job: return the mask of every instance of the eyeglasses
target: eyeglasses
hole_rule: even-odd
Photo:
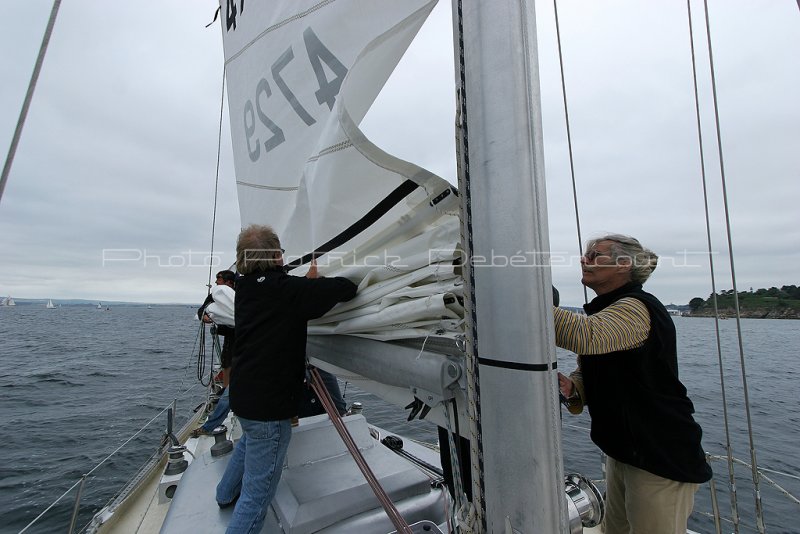
[[[583,256],[587,261],[593,261],[598,257],[611,257],[609,254],[595,250],[591,250],[586,252]]]

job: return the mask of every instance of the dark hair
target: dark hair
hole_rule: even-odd
[[[217,278],[221,278],[224,280],[222,281],[231,282],[235,282],[235,280],[236,276],[234,272],[229,270],[225,270],[218,272],[216,275]]]

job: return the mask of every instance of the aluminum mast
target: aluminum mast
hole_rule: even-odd
[[[460,114],[460,158],[459,187],[462,197],[462,235],[468,264],[465,274],[469,291],[467,333],[473,357],[477,359],[476,380],[477,439],[473,435],[473,454],[479,450],[479,462],[473,461],[474,496],[484,500],[482,521],[485,532],[508,532],[543,533],[568,532],[562,460],[552,318],[552,291],[550,270],[534,4],[512,0],[453,0],[455,47]]]

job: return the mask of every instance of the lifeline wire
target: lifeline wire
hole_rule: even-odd
[[[102,460],[86,473],[60,496],[19,532],[21,534],[25,532],[68,494],[90,475],[96,471],[110,459],[114,456],[124,447],[145,430],[151,424],[164,413],[170,409],[170,404],[159,412],[142,427]]]

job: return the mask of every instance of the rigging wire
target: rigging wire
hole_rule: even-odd
[[[209,257],[209,268],[207,286],[207,296],[211,294],[212,278],[215,264],[214,259],[214,249],[219,186],[222,134],[224,115],[225,81],[226,68],[223,64],[222,75],[220,106],[218,129],[217,156],[216,160],[215,177],[214,200],[213,204],[211,237]],[[215,351],[221,356],[216,334],[212,335],[212,360],[207,384],[204,379],[206,361],[205,346],[205,326],[200,315],[199,348],[197,358],[197,378],[201,384],[208,387],[208,395],[213,394],[214,372],[213,358]]]
[[[62,0],[54,0],[47,26],[43,38],[34,68],[16,126],[0,178],[0,201],[2,197],[8,178],[25,122],[42,66],[52,33],[59,8]]]
[[[207,288],[209,295],[212,287],[212,279],[214,263],[214,248],[218,194],[221,154],[222,132],[224,113],[225,81],[226,68],[223,64],[221,91],[220,110],[218,130],[218,139],[217,154],[215,174],[215,183],[212,222],[211,240],[209,258],[209,268]]]
[[[727,394],[725,384],[719,322],[719,315],[711,233],[704,146],[701,123],[696,61],[691,4],[691,0],[687,0],[687,8],[690,48],[691,53],[696,122],[700,162],[701,182],[702,182],[708,254],[714,312],[714,320],[720,385],[726,448],[727,455],[728,479],[730,495],[732,520],[735,532],[739,533],[739,522],[738,505],[733,458],[733,450],[730,435]]]
[[[729,259],[736,317],[740,369],[741,373],[744,401],[752,468],[751,473],[753,480],[757,527],[759,532],[763,534],[765,530],[759,480],[759,474],[754,441],[746,370],[736,276],[728,200],[719,115],[719,111],[709,18],[708,3],[704,0],[703,4],[704,8],[707,42],[711,80],[716,136],[725,216],[726,234],[729,253]]]
[[[573,152],[566,87],[559,19],[558,15],[557,0],[553,0],[554,14],[557,44],[560,72],[561,83],[566,129],[571,180],[572,184],[573,202],[575,213],[577,235],[579,255],[583,253],[583,244],[578,203],[577,189],[575,173]],[[583,287],[584,302],[588,303],[588,293],[585,284]]]
[[[759,483],[759,474],[753,437],[744,355],[736,281],[731,231],[720,127],[715,71],[714,67],[707,0],[704,0],[704,9],[715,118],[718,153],[725,211],[726,233],[730,255],[730,265],[737,322],[737,330],[746,415],[750,445],[751,465],[755,496],[758,532],[764,533],[763,509],[761,502]],[[733,522],[735,532],[739,533],[739,521],[733,461],[734,460],[730,436],[729,422],[719,325],[719,320],[708,204],[708,193],[700,118],[696,62],[690,0],[687,0],[691,52],[697,125],[698,144],[700,149],[700,161],[705,209],[707,241],[712,285],[712,295],[715,312],[715,325],[726,440],[728,471]],[[582,242],[569,114],[558,11],[557,0],[553,0],[555,24],[567,136],[570,169],[579,246]],[[584,287],[585,302],[589,300]]]

